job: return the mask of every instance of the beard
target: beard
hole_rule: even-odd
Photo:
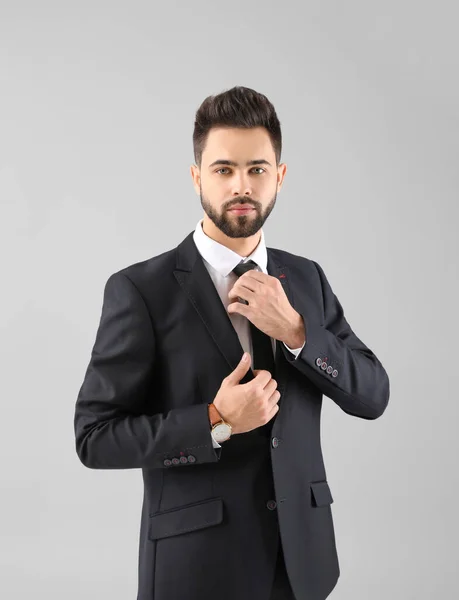
[[[266,220],[272,211],[276,202],[277,192],[266,207],[263,212],[259,203],[248,197],[242,197],[232,198],[231,207],[235,204],[247,204],[254,207],[254,211],[246,215],[238,215],[234,213],[230,213],[227,208],[223,209],[221,214],[214,209],[210,203],[204,196],[200,186],[200,194],[201,204],[203,209],[209,218],[220,231],[230,238],[246,238],[254,235],[262,228]]]

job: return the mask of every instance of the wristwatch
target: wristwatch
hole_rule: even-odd
[[[226,441],[230,438],[232,433],[232,429],[231,425],[224,420],[218,411],[213,402],[208,405],[208,413],[211,426],[211,434],[214,440],[218,443]]]

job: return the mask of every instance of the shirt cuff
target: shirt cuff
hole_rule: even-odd
[[[292,353],[295,355],[295,359],[297,358],[304,346],[306,342],[304,342],[302,346],[299,348],[293,349],[288,346],[285,342],[282,342],[287,349]]]
[[[218,442],[217,443],[211,435],[212,440],[212,444],[214,448],[221,448],[221,446]]]

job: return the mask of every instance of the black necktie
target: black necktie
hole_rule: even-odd
[[[275,363],[273,353],[272,342],[270,337],[258,328],[249,320],[251,333],[253,350],[252,363],[252,369],[260,369],[267,370],[274,376]],[[232,270],[238,277],[249,270],[254,269],[257,265],[254,261],[250,260],[239,264]],[[241,299],[244,304],[248,304],[248,302],[241,298]]]

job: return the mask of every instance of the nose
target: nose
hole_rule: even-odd
[[[252,187],[250,183],[246,178],[245,180],[243,175],[239,177],[235,177],[232,183],[233,188],[232,191],[233,196],[251,196],[252,192]]]

